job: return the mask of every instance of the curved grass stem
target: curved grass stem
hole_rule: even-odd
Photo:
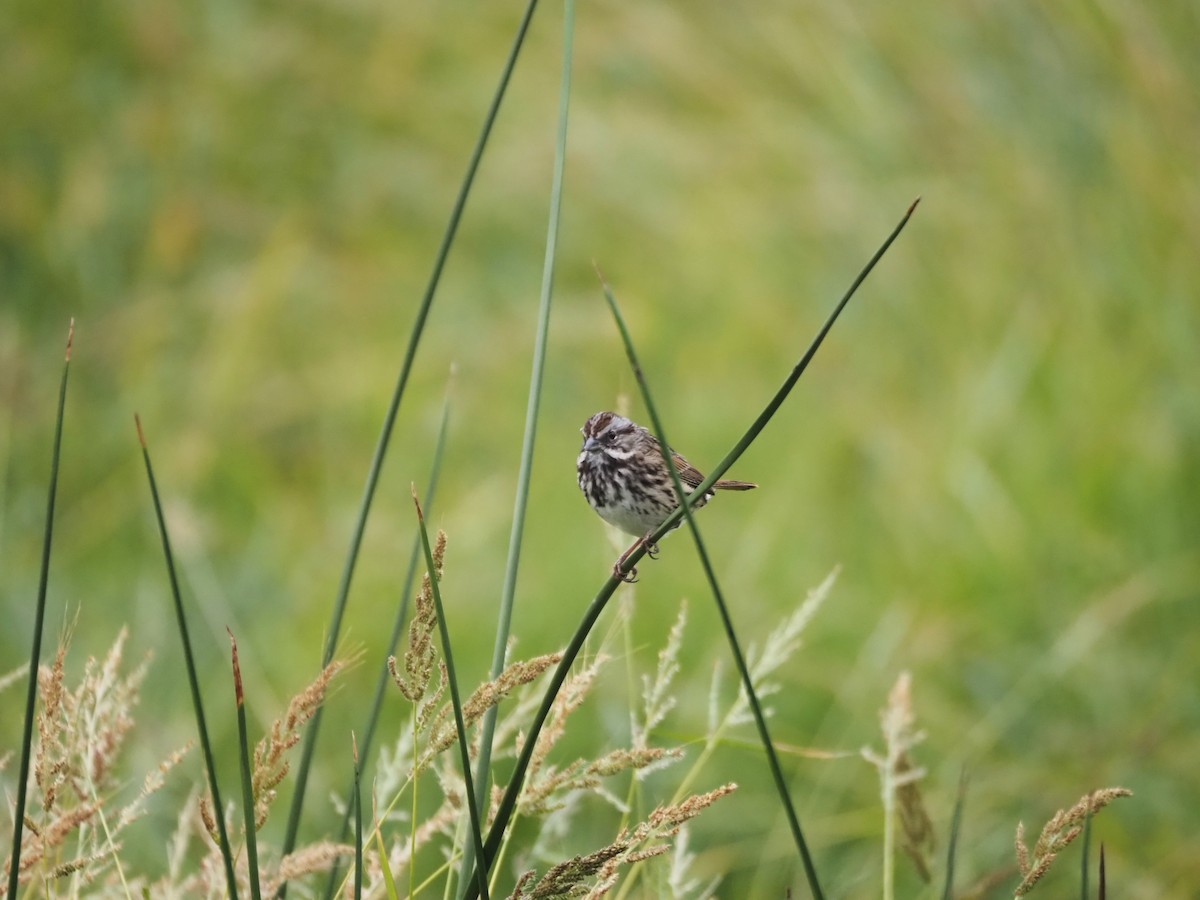
[[[753,716],[774,782],[805,870],[811,893],[816,900],[822,900],[823,896],[815,868],[787,785],[745,657],[735,633],[734,625],[696,522],[672,454],[663,452],[681,508],[684,513],[720,616]],[[648,384],[636,355],[631,337],[612,292],[605,283],[604,293],[617,326],[661,447],[670,447],[661,419],[654,404]]]
[[[353,771],[353,801],[355,813],[355,824],[354,841],[355,853],[354,900],[361,900],[363,885],[363,847],[361,789],[361,772],[359,751],[356,738],[352,731]],[[386,856],[383,861],[383,866],[387,865]]]
[[[962,825],[962,819],[968,783],[968,777],[965,765],[960,773],[958,791],[951,821],[947,852],[944,889],[942,895],[943,900],[953,900],[954,895],[953,884],[958,841]]]
[[[440,592],[439,581],[433,553],[428,537],[424,516],[414,486],[411,493],[417,514],[419,532],[429,575],[429,582],[435,607],[456,727],[467,800],[471,836],[476,853],[482,858],[482,844],[480,816],[475,796],[466,729],[457,677],[454,665],[450,636]],[[477,883],[483,900],[489,900],[485,871],[477,869]]]
[[[69,326],[58,398],[55,429],[52,451],[47,505],[30,658],[15,811],[12,849],[7,890],[8,900],[16,900],[19,887],[21,847],[22,843],[38,684],[38,671],[43,634],[50,559],[53,531],[66,394],[74,329],[74,318]]]
[[[235,693],[238,733],[239,763],[241,782],[248,871],[250,890],[253,900],[262,900],[258,864],[255,799],[244,698],[244,690],[238,657],[237,643],[232,632],[227,628],[231,645],[231,654]]]
[[[566,0],[564,7],[563,58],[551,193],[540,297],[525,425],[509,546],[489,678],[496,679],[504,669],[509,641],[531,474],[545,363],[563,188],[573,46],[574,1]],[[494,706],[486,711],[482,724],[479,754],[475,774],[476,804],[483,807],[490,775],[492,744],[498,708]],[[464,850],[463,871],[468,873],[475,862],[474,849],[469,843]]]
[[[225,871],[229,895],[233,900],[237,898],[236,881],[232,855],[216,773],[214,758],[208,733],[194,656],[167,528],[146,441],[139,418],[135,414],[135,423],[141,447],[162,544],[183,652],[198,736],[204,758],[212,798],[214,814]]]
[[[543,700],[532,721],[517,759],[512,776],[500,802],[477,868],[489,869],[512,818],[537,739],[559,691],[594,625],[621,581],[616,573],[608,578],[587,608],[550,679]],[[646,544],[655,542],[668,532],[689,507],[702,497],[704,493],[742,454],[782,404],[811,360],[841,311],[908,222],[918,204],[915,200],[901,220],[862,269],[792,371],[747,432],[707,478],[646,542],[629,555],[627,572],[646,554]],[[475,900],[470,885],[464,900]]]
[[[418,310],[397,382],[384,419],[370,466],[328,629],[322,664],[327,666],[333,657],[366,524],[399,408],[434,297],[484,151],[537,5],[537,0],[530,0],[518,27],[497,87],[469,162],[434,262],[433,269]],[[308,728],[296,774],[296,783],[289,812],[286,833],[281,852],[285,857],[295,849],[303,803],[323,711],[318,709]],[[278,892],[281,897],[286,893],[286,885]]]
[[[391,681],[386,659],[395,652],[406,623],[412,585],[415,579],[421,550],[420,534],[414,534],[410,554],[390,637],[380,670],[371,704],[366,718],[362,742],[355,742],[361,759],[368,759],[386,694]],[[450,407],[450,390],[448,388],[434,451],[426,494],[426,510],[432,509],[444,454]],[[331,866],[326,882],[325,898],[332,900],[337,890],[340,868],[336,861]],[[346,840],[355,806],[347,803],[337,839]]]

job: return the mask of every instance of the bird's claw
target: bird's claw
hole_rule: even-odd
[[[632,567],[626,572],[621,571],[621,562],[618,562],[613,568],[613,575],[622,582],[628,584],[632,584],[637,582],[637,567]]]

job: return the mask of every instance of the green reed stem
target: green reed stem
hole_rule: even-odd
[[[909,207],[899,222],[858,274],[813,339],[805,352],[770,401],[730,452],[717,464],[709,475],[694,491],[695,497],[687,505],[691,505],[728,471],[758,436],[778,410],[808,366],[846,305],[907,224],[920,201],[918,197]],[[673,512],[646,543],[654,544],[673,528],[686,512],[682,507]],[[628,558],[625,572],[631,570],[647,551],[643,545]]]
[[[622,582],[614,573],[608,578],[587,608],[579,625],[563,652],[562,659],[551,675],[544,697],[529,727],[510,780],[501,800],[484,846],[484,854],[476,868],[489,868],[502,841],[516,805],[538,736],[573,663],[612,595]],[[907,223],[917,205],[915,200],[898,224],[860,272],[821,329],[800,361],[747,432],[711,474],[663,524],[650,538],[647,543],[657,543],[685,513],[742,454],[777,410],[809,363],[843,308]],[[631,554],[624,572],[628,572],[646,553],[646,543]],[[468,889],[464,900],[474,900],[473,886]]]
[[[585,611],[582,621],[564,650],[562,659],[552,674],[541,704],[534,716],[517,759],[512,777],[502,797],[494,820],[476,867],[476,873],[486,873],[502,843],[506,829],[515,809],[517,799],[532,757],[537,737],[572,666],[591,630],[612,595],[622,582],[613,574],[605,583]],[[475,900],[479,895],[475,890],[476,884],[468,884],[466,900]]]
[[[412,588],[416,575],[421,549],[420,536],[417,532],[413,537],[408,565],[400,594],[400,600],[394,620],[391,634],[377,681],[372,703],[366,720],[360,754],[362,759],[369,760],[370,752],[385,696],[392,681],[387,662],[388,657],[394,655],[405,626]],[[450,411],[450,388],[448,388],[434,450],[426,497],[426,511],[432,510],[443,458]],[[331,864],[326,884],[325,898],[331,900],[336,892],[340,867],[336,860]],[[355,807],[347,803],[339,832],[338,840],[344,840],[349,830],[351,817]]]
[[[237,900],[236,881],[232,856],[219,789],[211,743],[209,738],[193,652],[167,528],[144,434],[139,418],[135,414],[135,423],[141,447],[162,544],[183,652],[199,739],[208,776],[219,840],[230,899]]]
[[[962,824],[962,818],[968,781],[965,765],[960,774],[957,798],[952,816],[947,852],[945,883],[942,896],[943,900],[953,900],[954,895],[953,886],[957,847]]]
[[[14,820],[13,841],[7,890],[8,900],[16,900],[19,888],[20,862],[33,734],[37,698],[38,672],[43,636],[48,578],[60,461],[60,455],[66,396],[75,319],[70,319],[59,392],[51,462],[46,515],[28,675],[28,679]]]
[[[433,265],[433,269],[421,301],[395,388],[375,448],[333,609],[323,656],[323,667],[333,659],[354,571],[364,535],[367,520],[400,404],[438,285],[484,151],[530,24],[538,0],[530,0],[519,24],[497,87],[469,162]],[[304,739],[282,852],[286,856],[295,848],[304,798],[323,711],[320,707],[314,714]],[[286,894],[286,884],[278,895]]]
[[[250,760],[250,752],[244,700],[244,691],[237,650],[237,645],[232,631],[227,628],[231,644],[231,652],[237,716],[240,770],[242,793],[243,816],[246,839],[247,863],[251,895],[254,900],[261,900],[261,890],[258,866],[256,828],[256,815],[253,786],[253,775]],[[218,810],[217,815],[223,815],[223,811]]]
[[[823,898],[815,868],[774,747],[743,651],[736,636],[734,626],[690,505],[685,502],[688,496],[681,481],[662,422],[655,407],[648,384],[634,348],[632,339],[614,296],[608,285],[603,283],[603,291],[621,336],[632,369],[640,389],[671,476],[677,496],[691,532],[707,579],[711,588],[734,659],[741,678],[775,785],[786,814],[792,834],[802,861],[812,895],[818,900]]]
[[[361,900],[363,883],[363,848],[360,757],[356,739],[352,731],[353,771],[353,803],[355,811],[355,862],[354,895],[355,900]],[[386,867],[386,858],[383,863]]]
[[[446,667],[452,705],[457,731],[457,738],[463,771],[471,831],[476,853],[482,858],[481,824],[476,800],[470,763],[468,742],[457,677],[453,660],[451,641],[440,592],[439,581],[422,510],[414,485],[412,489],[412,497],[417,513],[418,525],[442,642],[443,657]],[[485,872],[477,868],[478,884],[483,900],[489,900]]]
[[[564,7],[563,56],[550,204],[531,378],[529,388],[525,426],[507,560],[489,679],[495,680],[504,669],[511,628],[512,611],[524,529],[545,364],[564,176],[573,49],[574,0],[566,0]],[[486,711],[481,727],[481,737],[475,778],[476,802],[481,808],[484,804],[489,780],[492,745],[498,707],[493,705]],[[474,864],[474,849],[469,845],[465,848],[462,871],[468,873]]]
[[[394,878],[388,858],[388,853],[378,819],[373,817],[372,829],[384,884],[384,896],[391,900],[398,900],[399,897]],[[411,890],[409,896],[414,895]]]
[[[1093,813],[1089,799],[1089,807],[1084,822],[1082,836],[1081,871],[1081,900],[1089,900],[1089,868],[1090,846]]]

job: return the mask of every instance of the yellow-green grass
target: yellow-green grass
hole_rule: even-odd
[[[1194,163],[1197,13],[1183,4],[1068,4],[800,8],[594,4],[580,7],[558,280],[514,628],[526,656],[560,647],[610,566],[614,553],[573,483],[579,424],[635,389],[591,267],[595,259],[616,288],[674,442],[702,469],[720,457],[781,379],[859,265],[916,194],[925,198],[911,226],[856,299],[787,406],[731,474],[761,483],[754,494],[720,498],[699,517],[746,640],[756,638],[839,562],[843,575],[774,698],[773,732],[782,742],[851,752],[876,739],[876,713],[900,669],[912,669],[932,811],[946,827],[963,762],[972,772],[958,872],[962,883],[1008,861],[1017,818],[1032,827],[1094,786],[1125,784],[1136,796],[1097,819],[1092,832],[1133,897],[1185,896],[1200,874],[1185,837],[1197,831],[1200,486],[1198,371],[1200,182]],[[519,10],[515,5],[316,4],[278,8],[144,3],[116,7],[20,4],[8,10],[0,72],[5,137],[0,144],[0,449],[5,671],[24,657],[31,622],[57,366],[67,317],[78,317],[47,625],[79,606],[76,648],[99,653],[128,622],[131,648],[157,651],[141,714],[164,722],[155,761],[189,733],[183,674],[131,416],[139,410],[152,445],[212,703],[228,691],[224,625],[233,627],[265,721],[313,674],[368,461],[428,267]],[[345,642],[379,658],[413,535],[408,483],[425,479],[451,362],[459,382],[434,524],[451,535],[444,589],[460,672],[469,685],[487,672],[520,446],[552,160],[560,10],[542,7],[480,173],[399,419],[345,623]],[[713,785],[735,773],[742,786],[718,816],[698,819],[692,844],[730,874],[729,895],[774,896],[801,878],[751,730],[718,757]],[[794,792],[827,889],[838,897],[873,891],[881,830],[874,771],[849,759],[794,763]],[[693,600],[678,737],[701,732],[712,658],[726,652],[691,546],[677,534],[642,569],[634,631],[646,653],[659,646],[683,595]],[[345,782],[345,732],[358,724],[377,666],[354,669],[330,700],[306,828],[319,829],[322,789]],[[595,733],[569,736],[592,747],[630,704],[614,677]],[[213,721],[216,738],[232,749],[233,716]]]

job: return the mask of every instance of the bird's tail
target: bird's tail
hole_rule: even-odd
[[[743,491],[756,488],[758,485],[754,483],[734,480],[718,480],[713,485],[714,489],[724,490]]]

